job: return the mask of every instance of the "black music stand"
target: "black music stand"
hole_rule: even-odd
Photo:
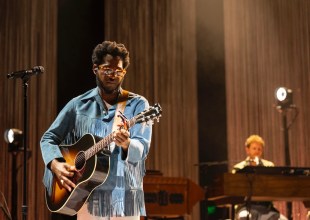
[[[208,194],[209,186],[213,185],[213,183],[214,179],[218,178],[219,173],[222,173],[227,172],[227,167],[228,161],[226,160],[224,161],[217,161],[201,162],[197,164],[194,164],[194,166],[198,166],[199,168],[199,172],[203,173],[203,176],[209,177],[205,179],[203,184],[200,182],[204,187],[205,191],[205,200],[201,202],[201,209],[205,209],[205,207],[207,207],[207,211],[204,213],[202,217],[206,220],[211,220],[214,218],[208,214],[208,208],[210,206],[215,206],[212,201],[207,200],[209,196]],[[230,217],[234,217],[234,213],[232,207],[234,206],[232,206],[228,209],[230,209],[229,213]],[[221,215],[227,215],[227,213],[223,208],[219,211],[221,211]],[[219,217],[214,217],[217,218]]]

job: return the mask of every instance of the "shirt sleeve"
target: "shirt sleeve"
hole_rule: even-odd
[[[150,147],[152,130],[152,126],[145,123],[141,123],[143,124],[136,124],[131,128],[130,133],[130,139],[131,139],[128,150],[127,154],[127,158],[125,160],[128,162],[135,163],[142,160],[146,159],[147,156],[149,152]],[[143,99],[140,99],[134,111],[134,115],[136,115],[149,108],[149,105],[146,99],[142,98]]]
[[[48,166],[50,162],[56,158],[63,158],[63,157],[59,148],[59,146],[64,139],[67,134],[74,128],[75,118],[75,113],[74,102],[72,99],[61,111],[58,115],[55,120],[50,127],[43,135],[40,142],[42,156],[44,162],[46,166]]]

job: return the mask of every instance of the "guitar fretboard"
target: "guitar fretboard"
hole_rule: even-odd
[[[107,136],[95,144],[87,150],[85,152],[85,159],[87,160],[99,152],[99,151],[104,150],[109,150],[109,144],[113,142],[114,138],[113,138],[115,131],[114,131]],[[129,129],[130,128],[136,123],[136,117],[131,118],[133,119],[128,120],[127,124]]]

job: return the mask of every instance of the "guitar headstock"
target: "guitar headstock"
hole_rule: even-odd
[[[151,106],[146,110],[140,113],[136,116],[135,117],[135,123],[144,123],[153,124],[153,120],[154,122],[155,118],[158,123],[161,116],[162,110],[161,106],[157,103],[153,106]]]

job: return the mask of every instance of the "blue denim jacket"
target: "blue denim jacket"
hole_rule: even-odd
[[[111,152],[109,175],[104,183],[94,190],[88,199],[88,209],[93,215],[100,216],[130,216],[145,215],[145,209],[143,189],[143,177],[145,174],[145,160],[149,151],[152,131],[151,126],[143,124],[136,124],[130,130],[130,137],[131,139],[126,159],[122,159],[122,151],[120,147],[114,145],[114,141],[110,146]],[[43,182],[48,191],[50,192],[53,174],[48,166],[51,161],[56,158],[63,158],[58,146],[61,144],[72,144],[79,140],[84,134],[89,133],[100,137],[104,137],[111,133],[114,119],[115,112],[117,105],[111,106],[108,111],[105,110],[104,105],[98,92],[98,88],[95,88],[69,101],[59,114],[48,130],[44,134],[41,140],[41,149],[44,162],[46,166],[44,175]],[[133,93],[129,93],[129,97],[124,112],[125,116],[130,119],[134,116],[143,111],[149,107],[147,100],[143,97]]]

